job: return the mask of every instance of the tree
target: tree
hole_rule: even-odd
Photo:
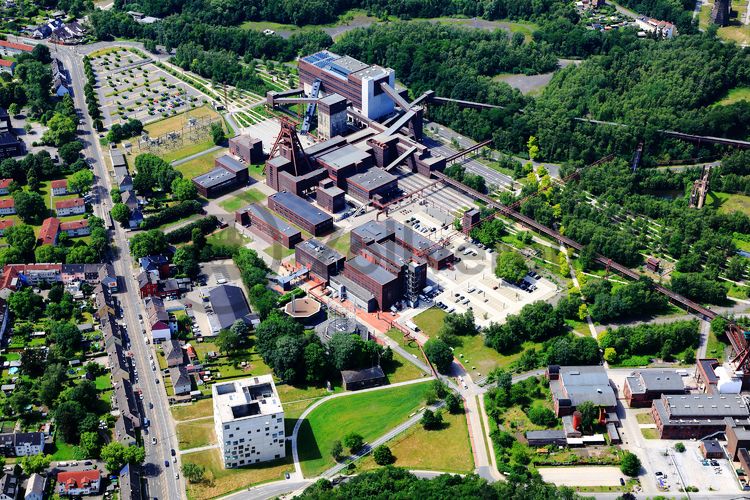
[[[77,123],[72,117],[59,113],[55,113],[47,123],[48,128],[42,138],[44,142],[58,147],[68,142],[72,141],[75,136],[77,127]]]
[[[191,180],[182,178],[177,178],[171,183],[172,195],[178,200],[183,201],[196,199],[199,194],[195,185]]]
[[[422,418],[420,422],[425,430],[436,430],[441,428],[443,423],[443,419],[442,414],[440,411],[433,412],[432,410],[428,409],[424,411]]]
[[[350,450],[350,453],[355,454],[359,452],[362,448],[364,444],[364,440],[362,436],[357,433],[353,432],[346,435],[343,440],[343,444]]]
[[[557,417],[553,411],[541,405],[533,405],[528,409],[527,414],[532,423],[545,427],[554,427],[557,423]]]
[[[313,337],[315,338],[305,346],[303,355],[306,373],[305,377],[305,381],[310,384],[318,383],[323,381],[327,375],[329,370],[329,363],[325,348],[321,343],[317,337]],[[318,339],[318,343],[314,340]]]
[[[135,258],[139,258],[151,255],[158,255],[163,253],[168,245],[164,233],[157,229],[153,229],[148,231],[136,234],[130,241],[130,247],[131,255]]]
[[[141,464],[145,459],[145,451],[142,447],[134,446],[124,446],[121,442],[114,441],[102,447],[100,454],[101,458],[110,472],[116,474],[126,463],[133,464]]]
[[[80,195],[90,191],[94,182],[94,176],[92,171],[88,169],[84,170],[81,170],[72,174],[68,180],[68,185],[72,191],[74,191]]]
[[[35,473],[41,473],[50,465],[52,457],[49,455],[40,454],[38,455],[28,455],[20,458],[19,462],[25,474],[29,475]]]
[[[623,474],[631,477],[635,477],[639,475],[641,467],[641,461],[636,455],[631,452],[626,452],[623,456],[621,462],[620,468]]]
[[[63,401],[56,409],[54,413],[55,417],[55,422],[58,430],[61,434],[64,441],[69,444],[74,444],[78,442],[80,434],[79,429],[79,424],[85,416],[85,410],[79,401]]]
[[[193,463],[188,462],[182,465],[182,469],[183,475],[187,478],[189,482],[193,483],[197,483],[203,481],[205,474],[205,468]]]
[[[14,205],[18,216],[25,222],[34,225],[40,224],[43,219],[46,218],[49,212],[41,195],[35,192],[18,191],[13,194]]]
[[[334,459],[334,460],[338,462],[341,458],[344,450],[341,441],[337,440],[333,443],[331,451],[331,455]]]
[[[226,139],[226,136],[222,126],[220,123],[211,123],[211,134],[214,145],[219,145],[223,144]]]
[[[526,275],[528,271],[524,258],[518,253],[509,251],[500,253],[497,258],[497,263],[495,271],[496,276],[511,283],[516,283],[521,281]]]
[[[363,343],[360,336],[344,332],[336,332],[328,343],[328,347],[332,363],[336,370],[342,370],[351,369],[357,367],[361,350],[360,344]]]
[[[446,407],[449,413],[453,414],[457,414],[461,412],[462,408],[461,407],[461,400],[455,393],[451,392],[446,396],[445,401]]]
[[[70,165],[80,159],[81,153],[83,149],[83,144],[79,141],[75,141],[69,142],[63,145],[58,149],[58,153],[60,157],[66,164]]]
[[[616,349],[613,347],[608,347],[606,348],[605,348],[603,357],[606,362],[611,363],[617,362],[616,361],[618,357]]]
[[[110,191],[110,195],[113,203],[117,204],[122,202],[122,195],[118,187],[113,187]]]
[[[581,425],[583,429],[592,429],[594,422],[598,419],[599,409],[592,402],[588,401],[584,401],[575,408],[581,415]]]
[[[727,266],[726,275],[728,279],[736,281],[742,280],[743,278],[746,266],[744,257],[737,255],[729,259]]]
[[[98,432],[83,432],[80,437],[79,450],[81,455],[78,459],[98,458],[101,446],[101,441]]]
[[[18,103],[14,102],[9,105],[8,107],[8,112],[11,116],[15,116],[19,114],[21,108],[20,107]]]
[[[82,333],[73,323],[65,321],[58,321],[52,325],[51,331],[51,335],[61,355],[70,360],[79,348],[82,340]]]
[[[131,212],[128,206],[123,203],[119,202],[114,204],[111,211],[111,215],[114,220],[125,226],[129,223]]]
[[[389,447],[385,445],[379,445],[373,452],[373,458],[376,464],[383,466],[391,464],[396,460],[392,453]]]
[[[684,453],[686,450],[686,449],[685,445],[681,442],[677,442],[674,446],[675,450],[680,453]]]
[[[37,242],[33,226],[25,224],[18,224],[9,227],[4,231],[4,236],[8,244],[18,250],[21,255],[26,256],[30,256],[32,253]]]
[[[8,304],[11,311],[14,315],[16,319],[23,319],[33,321],[38,319],[43,314],[43,298],[39,295],[33,292],[31,288],[25,287],[18,291],[12,293],[8,299]]]
[[[436,367],[437,371],[443,374],[449,374],[453,360],[453,354],[449,346],[443,341],[439,339],[429,339],[424,345],[424,351],[431,363]]]
[[[222,329],[217,336],[216,341],[217,348],[222,352],[230,356],[240,348],[241,340],[240,336],[231,329]]]

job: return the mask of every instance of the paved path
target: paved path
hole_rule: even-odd
[[[559,486],[620,486],[619,479],[624,477],[618,467],[614,466],[578,466],[574,467],[541,467],[537,469],[544,480]]]
[[[208,445],[179,451],[179,454],[182,455],[199,452],[213,449],[217,449],[219,447],[218,444],[211,444],[213,445]]]

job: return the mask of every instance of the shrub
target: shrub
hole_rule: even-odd
[[[377,464],[382,466],[392,464],[395,460],[390,448],[385,445],[381,445],[374,449],[373,456],[374,460]]]

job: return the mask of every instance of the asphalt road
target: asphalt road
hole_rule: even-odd
[[[143,335],[138,318],[138,313],[145,314],[138,296],[132,261],[129,255],[126,234],[119,225],[115,225],[111,261],[117,275],[122,276],[126,290],[117,295],[121,305],[131,345],[132,360],[139,373],[139,383],[134,386],[143,393],[141,418],[147,417],[151,422],[148,433],[143,435],[146,452],[145,474],[150,498],[169,499],[185,498],[184,489],[180,479],[175,477],[175,472],[179,470],[179,456],[177,463],[172,463],[171,449],[177,449],[177,441],[166,395],[160,373],[151,371],[149,356],[152,352]],[[81,56],[75,47],[53,46],[52,51],[61,60],[70,74],[76,107],[83,118],[78,137],[84,144],[83,153],[93,168],[95,176],[94,197],[94,212],[102,218],[107,218],[113,204],[110,195],[111,182],[105,166],[101,148],[85,104],[83,88],[85,81]],[[147,411],[148,403],[153,403],[154,408]],[[152,444],[152,437],[157,437],[157,444]],[[169,462],[169,467],[165,468],[165,461]]]

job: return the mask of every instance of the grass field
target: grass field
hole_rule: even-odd
[[[189,405],[173,406],[170,408],[174,419],[178,421],[211,416],[213,415],[212,399],[203,399]]]
[[[214,244],[219,244],[231,246],[243,246],[252,241],[251,239],[246,237],[233,227],[230,226],[212,234],[207,237],[207,242]]]
[[[441,309],[434,307],[432,307],[415,316],[413,319],[414,323],[424,332],[431,337],[437,335],[447,315],[447,313]]]
[[[208,117],[217,119],[221,118],[219,114],[208,105],[204,105],[188,111],[166,118],[152,122],[144,126],[144,128],[152,138],[162,136],[168,133],[182,128],[187,125],[189,118],[204,118]]]
[[[231,213],[250,204],[258,203],[266,199],[267,195],[256,189],[252,188],[242,191],[231,197],[221,202],[218,204],[228,212]]]
[[[388,336],[402,347],[410,354],[424,361],[420,350],[417,343],[413,340],[407,341],[404,338],[402,333],[398,330],[394,328],[388,331],[387,334]]]
[[[424,430],[420,425],[414,426],[386,444],[391,450],[396,459],[394,466],[420,470],[432,470],[461,473],[470,473],[474,468],[473,456],[469,439],[466,417],[463,413],[454,415],[444,412],[443,416],[446,426],[439,430],[431,431]],[[363,460],[359,468],[364,471],[379,467],[373,460],[372,455],[368,455]]]
[[[653,418],[650,413],[640,413],[636,414],[636,419],[639,424],[653,424],[655,423]]]
[[[227,153],[228,149],[226,147],[214,152],[206,154],[176,166],[175,169],[181,172],[185,178],[189,179],[208,172],[214,168],[214,159]]]
[[[641,428],[640,430],[644,438],[649,439],[659,439],[659,434],[656,428]]]
[[[186,454],[182,456],[182,463],[193,463],[206,468],[205,479],[202,483],[187,483],[187,494],[189,499],[201,500],[218,497],[249,486],[270,481],[283,479],[284,473],[293,471],[292,454],[288,444],[286,458],[279,460],[241,468],[225,469],[222,464],[219,449],[213,449],[200,452]]]
[[[715,335],[711,330],[707,341],[706,358],[715,358],[723,363],[725,351],[729,344],[725,342],[720,341]]]
[[[331,451],[334,441],[342,439],[351,432],[359,433],[367,443],[378,437],[405,420],[415,411],[423,405],[425,392],[428,386],[424,383],[415,384],[337,398],[323,404],[308,415],[301,427],[298,442],[300,459],[303,472],[306,477],[316,476],[334,464]]]
[[[750,87],[739,87],[729,90],[728,95],[718,102],[719,105],[730,105],[743,100],[750,102]]]
[[[182,159],[206,150],[214,146],[214,144],[210,138],[200,142],[193,143],[160,155],[165,161],[170,162]]]
[[[285,248],[280,243],[275,243],[272,245],[264,249],[264,252],[271,256],[274,260],[280,260],[284,258],[294,254],[294,250]]]
[[[720,213],[729,213],[738,211],[747,215],[750,215],[750,196],[710,191],[707,196],[706,205],[718,208]]]
[[[216,442],[216,438],[214,430],[214,422],[211,416],[201,420],[179,423],[175,426],[180,449],[183,450],[194,448],[202,447]]]
[[[346,257],[348,255],[350,248],[350,235],[347,233],[343,235],[331,240],[327,241],[325,244],[337,251],[341,254]]]

